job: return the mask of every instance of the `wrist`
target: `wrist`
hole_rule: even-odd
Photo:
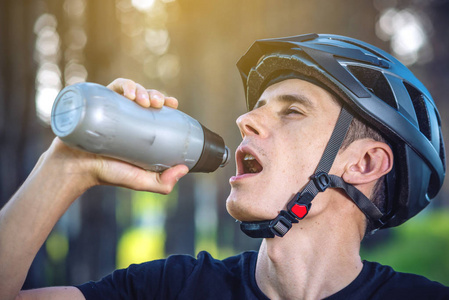
[[[45,178],[49,178],[49,182],[58,182],[61,187],[75,193],[79,196],[91,187],[99,184],[94,172],[96,163],[95,155],[68,146],[62,142],[59,138],[55,138],[51,146],[41,157],[33,172],[44,173]]]

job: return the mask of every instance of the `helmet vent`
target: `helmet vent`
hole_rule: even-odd
[[[364,45],[365,44],[359,42],[355,42],[351,40],[346,38],[342,38],[332,37],[331,39],[337,40],[343,42],[343,43],[347,43],[363,49],[370,53],[374,54],[375,56],[380,57],[389,62],[392,61],[371,47],[368,47]]]
[[[412,101],[416,114],[420,131],[427,137],[427,139],[431,140],[431,134],[429,118],[428,113],[424,99],[424,96],[415,88],[406,82],[403,83],[406,88]]]
[[[442,132],[440,128],[439,132],[440,142],[440,157],[443,163],[443,168],[446,169],[446,164],[445,149],[443,139]]]
[[[371,92],[380,99],[389,105],[397,110],[398,109],[398,105],[395,98],[390,86],[388,82],[383,73],[370,68],[363,67],[352,65],[348,65],[349,70],[360,82],[363,85]]]

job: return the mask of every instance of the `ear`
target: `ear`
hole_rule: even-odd
[[[355,185],[373,183],[391,170],[393,166],[393,154],[391,149],[387,144],[369,139],[362,139],[354,142],[347,148],[352,147],[350,152],[352,156],[343,173],[342,177],[345,182]]]

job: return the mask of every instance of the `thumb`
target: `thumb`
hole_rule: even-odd
[[[189,172],[189,168],[187,166],[183,165],[177,165],[175,166],[170,168],[166,170],[161,173],[157,173],[156,178],[158,182],[158,187],[159,185],[160,189],[158,192],[163,194],[167,194],[171,192],[175,184],[184,176]]]

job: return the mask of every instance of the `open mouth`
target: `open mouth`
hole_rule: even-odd
[[[249,174],[260,173],[263,169],[263,167],[262,166],[252,154],[247,153],[245,154],[244,155],[242,161],[241,159],[243,169],[241,170],[243,174]]]

